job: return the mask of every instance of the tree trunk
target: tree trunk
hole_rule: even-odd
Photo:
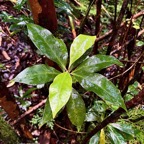
[[[32,12],[33,18],[35,23],[43,27],[48,29],[49,30],[53,33],[57,30],[57,20],[56,13],[55,9],[54,2],[53,0],[28,0],[29,2],[30,7]]]

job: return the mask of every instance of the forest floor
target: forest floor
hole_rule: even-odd
[[[30,96],[25,96],[25,98],[22,98],[24,93],[29,89],[31,88],[31,86],[23,85],[17,83],[11,86],[8,86],[10,81],[11,80],[19,73],[24,69],[37,63],[42,63],[43,59],[43,57],[38,55],[35,50],[35,48],[23,32],[18,33],[12,36],[9,27],[10,29],[10,24],[5,22],[4,23],[1,17],[0,20],[0,63],[4,65],[4,68],[1,67],[0,71],[1,75],[2,82],[4,82],[8,88],[12,96],[16,98],[19,105],[21,109],[21,114],[27,111],[28,107],[32,107],[38,104],[44,99],[47,97],[48,93],[45,89],[41,90],[35,90],[34,92],[30,93]],[[30,132],[35,140],[35,142],[39,139],[39,143],[45,143],[49,141],[51,138],[51,143],[61,143],[60,139],[66,138],[65,132],[58,128],[57,133],[53,132],[51,134],[51,130],[47,128],[43,128],[39,129],[37,125],[33,125],[29,122],[36,113],[36,111],[32,112],[26,116],[26,124]],[[11,15],[15,17],[19,17],[21,13],[16,11],[13,7],[12,3],[8,1],[0,1],[0,14],[5,11],[6,12]],[[1,114],[5,115],[5,117],[9,122],[9,119],[6,113],[0,107],[1,111]],[[27,140],[23,138],[22,142],[28,142],[28,138]],[[70,138],[71,140],[69,141],[73,141],[73,137],[72,139]]]
[[[34,46],[26,36],[23,32],[16,33],[18,34],[10,35],[12,34],[10,30],[10,24],[5,22],[4,23],[1,17],[0,18],[0,64],[4,64],[4,67],[1,66],[0,69],[1,78],[2,82],[4,82],[11,94],[17,101],[17,102],[20,107],[21,114],[27,112],[31,108],[38,104],[42,101],[46,99],[48,94],[47,89],[44,88],[40,89],[36,89],[35,91],[31,92],[30,91],[28,95],[24,95],[24,93],[28,90],[33,88],[32,86],[16,83],[14,85],[10,85],[10,81],[19,73],[26,68],[35,64],[39,63],[43,63],[45,62],[45,58],[44,57],[37,54]],[[69,122],[67,117],[65,117],[64,112],[64,111],[60,114],[58,119],[55,120],[54,130],[49,129],[45,126],[40,129],[37,124],[37,120],[39,122],[40,106],[39,109],[35,109],[24,117],[26,120],[26,124],[28,129],[32,135],[35,140],[35,142],[38,141],[43,144],[47,142],[47,143],[50,142],[52,144],[56,144],[56,143],[60,144],[67,143],[76,144],[76,137],[78,137],[78,135],[75,131],[69,130],[71,129],[70,122]],[[14,16],[15,17],[19,17],[21,13],[22,12],[18,12],[13,8],[13,4],[11,2],[7,1],[0,0],[0,14],[5,11],[9,14]],[[5,112],[0,108],[0,115],[5,115],[5,119],[11,123],[14,123],[9,118]],[[133,60],[135,60],[139,54],[138,50],[137,48],[137,52]],[[144,80],[144,76],[142,76],[140,82],[142,84]],[[23,142],[28,142],[28,140],[26,140],[23,136]],[[35,117],[35,123],[34,120],[32,122],[32,117]],[[44,106],[44,102],[41,106],[42,107]],[[64,142],[63,139],[68,141]],[[72,37],[69,38],[72,39]]]

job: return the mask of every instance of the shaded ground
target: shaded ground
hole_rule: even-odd
[[[4,68],[0,68],[0,72],[2,80],[7,86],[9,85],[9,81],[13,79],[16,75],[24,69],[37,63],[45,63],[45,58],[37,54],[35,48],[23,32],[21,32],[15,35],[11,36],[11,33],[9,28],[10,26],[11,25],[2,21],[1,16],[0,19],[0,64],[4,64]],[[52,131],[46,127],[42,127],[40,130],[37,125],[33,125],[29,122],[36,113],[36,111],[33,111],[33,112],[27,115],[26,118],[28,128],[31,133],[36,140],[39,138],[40,143],[45,143],[50,141],[51,138],[51,144],[60,143],[58,144],[64,143],[68,143],[75,144],[76,142],[76,137],[80,136],[74,131],[69,132],[66,128],[70,128],[68,129],[70,130],[75,128],[72,128],[68,119],[65,115],[65,111],[62,112],[56,120],[56,123],[54,127],[54,131]],[[33,92],[29,95],[25,96],[25,98],[22,98],[23,94],[29,89],[33,87],[16,83],[15,85],[9,87],[9,90],[16,99],[17,97],[17,102],[21,107],[21,113],[23,113],[28,110],[28,108],[36,105],[46,98],[48,94],[47,89],[43,88],[40,90],[38,89]],[[16,17],[17,17],[21,14],[15,10],[11,2],[3,2],[3,0],[0,0],[0,14],[4,11]],[[133,57],[133,61],[136,60],[139,55],[139,52],[143,49],[140,47],[134,50],[135,54]],[[115,71],[114,67],[110,67],[105,73],[108,75]],[[143,84],[144,79],[144,75],[143,74],[139,80],[140,84]],[[3,111],[2,110],[2,115],[3,113],[8,121],[9,119],[5,112]],[[67,33],[67,38],[72,39],[72,35],[68,34]],[[35,119],[38,120],[39,118]],[[27,140],[24,141],[27,142]],[[59,126],[61,125],[62,127]]]

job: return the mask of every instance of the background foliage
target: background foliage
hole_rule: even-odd
[[[73,142],[84,143],[86,139],[91,144],[97,144],[112,143],[116,144],[127,143],[144,143],[143,134],[143,103],[142,101],[134,108],[127,110],[125,102],[130,101],[143,90],[143,39],[143,29],[144,25],[143,16],[144,14],[143,9],[144,3],[142,0],[128,1],[127,0],[121,1],[117,0],[113,1],[97,0],[83,0],[75,1],[55,0],[54,2],[56,9],[58,25],[57,31],[52,33],[48,30],[38,25],[34,24],[30,8],[26,0],[19,0],[17,1],[12,1],[13,7],[19,14],[13,15],[7,11],[1,12],[0,17],[3,22],[9,25],[9,37],[18,36],[22,33],[33,42],[34,53],[40,54],[40,63],[35,62],[25,67],[14,74],[15,78],[12,78],[8,86],[18,85],[18,94],[14,93],[14,98],[18,103],[18,107],[21,107],[20,111],[25,111],[26,115],[29,115],[29,130],[36,130],[40,133],[47,133],[51,135],[49,140],[58,140],[65,143]],[[125,111],[118,120],[108,124],[106,127],[102,128],[90,138],[88,134],[96,128],[106,119],[111,115],[116,112],[119,107],[123,108]],[[33,104],[33,94],[43,95],[39,99],[37,108]],[[37,142],[38,136],[32,139]],[[4,64],[1,62],[1,69],[3,69]],[[31,106],[33,110],[29,112]],[[63,134],[59,134],[59,129]],[[44,105],[41,109],[37,109]],[[3,100],[1,95],[0,100]],[[45,131],[48,127],[48,132]],[[4,79],[2,75],[2,81]],[[18,82],[23,84],[15,83]],[[24,130],[27,134],[29,133]],[[20,134],[19,136],[24,137]]]

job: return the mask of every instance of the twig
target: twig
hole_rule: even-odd
[[[34,106],[30,109],[24,113],[17,119],[12,122],[11,125],[15,125],[17,123],[23,118],[34,111],[39,108],[45,104],[47,99],[42,100],[41,102]]]
[[[135,63],[137,61],[133,61],[123,60],[119,60],[122,62],[131,63]],[[136,63],[143,64],[144,64],[144,62],[140,61],[142,62],[138,62]]]
[[[98,38],[100,31],[100,24],[101,20],[100,22],[101,16],[101,12],[102,0],[98,0],[96,1],[96,5],[97,13],[95,23],[95,34]],[[95,41],[94,47],[93,50],[93,54],[97,54],[98,52],[98,42]]]
[[[122,22],[122,20],[124,16],[126,9],[128,5],[129,0],[124,0],[121,8],[120,13],[116,22],[115,23],[112,33],[111,40],[110,38],[109,46],[108,46],[106,54],[109,55],[114,44],[115,40],[117,36],[118,30],[119,29]]]
[[[133,38],[131,38],[131,39],[127,41],[116,49],[111,52],[110,55],[112,55],[127,45],[132,41],[135,39]],[[144,32],[144,30],[142,30],[138,33],[138,37],[140,37]]]
[[[143,55],[144,53],[143,51],[139,58],[135,61],[133,65],[132,65],[126,70],[122,73],[115,76],[111,78],[110,79],[110,80],[114,79],[123,75],[133,68],[138,62]]]
[[[73,36],[73,38],[76,38],[76,34],[77,36],[76,32],[73,19],[72,16],[68,16],[71,28]]]
[[[56,123],[55,124],[56,126],[64,130],[72,133],[81,134],[87,134],[87,132],[79,132],[68,129],[61,126]]]
[[[100,41],[109,36],[111,35],[109,34],[111,34],[113,30],[112,29],[108,31],[108,32],[101,36],[96,39],[96,43],[98,41]],[[143,10],[138,13],[134,15],[133,16],[132,20],[136,19],[141,16],[144,15],[144,10]],[[124,26],[125,22],[123,22],[120,26],[120,28]],[[140,35],[141,35],[141,34],[140,33]],[[138,34],[138,36],[139,36],[139,35]]]
[[[4,51],[3,49],[2,54],[6,60],[11,60],[11,59],[6,51]]]
[[[138,37],[140,36],[144,33],[144,29],[140,31],[139,30]]]
[[[86,12],[86,14],[80,25],[79,34],[83,33],[83,29],[88,16],[91,8],[94,3],[96,0],[91,0],[93,1],[90,1],[88,8]]]
[[[81,3],[75,0],[70,0],[71,2],[75,4],[75,5],[80,7],[83,6]]]

